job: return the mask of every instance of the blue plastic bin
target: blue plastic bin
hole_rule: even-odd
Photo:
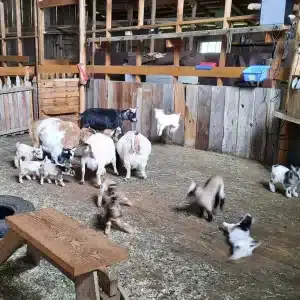
[[[270,66],[260,65],[254,65],[247,68],[243,71],[244,80],[248,82],[260,82],[264,81],[267,77],[268,75],[268,71],[270,68]]]

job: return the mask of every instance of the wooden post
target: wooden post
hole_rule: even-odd
[[[85,46],[86,34],[86,22],[85,5],[86,1],[84,0],[79,0],[79,49],[80,53],[79,57],[80,63],[85,65],[86,63],[86,50]],[[80,99],[80,113],[82,113],[85,109],[85,89],[84,85],[80,85],[79,89]]]
[[[156,14],[156,0],[152,0],[151,7],[151,25],[154,25],[155,24]],[[154,52],[155,45],[155,41],[156,40],[152,39],[150,41],[150,52]]]
[[[44,10],[38,7],[38,36],[39,48],[39,64],[42,65],[44,64],[44,31],[45,25],[44,14]]]
[[[108,30],[111,29],[112,23],[112,0],[106,0],[106,36],[107,38],[111,37],[111,32]],[[110,42],[106,44],[105,51],[105,66],[110,66],[111,62],[111,44]],[[110,78],[108,74],[105,74],[105,79],[107,80],[111,79]]]
[[[127,10],[127,17],[129,24],[129,26],[132,26],[133,16],[133,7],[132,3],[128,3]],[[126,52],[129,53],[127,52],[132,52],[132,40],[130,41],[126,41]]]
[[[195,2],[192,6],[192,12],[191,17],[194,18],[196,17],[197,9],[197,2]],[[194,38],[193,37],[189,37],[189,50],[192,51],[193,49]],[[195,26],[196,25],[191,25],[191,30],[194,30]]]
[[[21,36],[22,36],[21,23],[21,13],[20,4],[20,0],[15,0],[16,10],[16,16],[17,34],[17,52],[19,56],[22,56],[23,54],[23,48]],[[22,66],[22,63],[19,62],[19,66]]]
[[[144,24],[144,0],[139,0],[138,9],[138,26],[143,26]],[[142,57],[141,53],[142,49],[142,42],[140,41],[138,41],[136,56],[136,66],[141,66],[142,64]],[[140,82],[141,80],[140,75],[136,75],[136,82]]]
[[[7,55],[7,50],[6,37],[6,33],[5,18],[4,5],[3,1],[0,1],[0,12],[1,36],[1,41],[2,55],[5,56]],[[7,64],[6,62],[2,62],[2,66],[5,67],[7,66]]]
[[[96,26],[96,0],[93,0],[93,22],[92,29],[93,31],[92,36],[94,40],[96,38],[96,32],[95,34]],[[94,65],[95,65],[95,54],[96,46],[94,41],[92,43],[92,55],[91,64]]]
[[[227,20],[227,18],[231,16],[232,2],[232,0],[225,0],[224,18],[223,23],[223,29],[226,29],[230,27],[230,25]],[[225,34],[222,38],[222,43],[220,56],[219,61],[219,67],[225,67],[226,61],[226,55],[227,41],[227,37]],[[223,84],[223,80],[222,78],[218,78],[217,80],[217,84],[218,86],[222,86]]]

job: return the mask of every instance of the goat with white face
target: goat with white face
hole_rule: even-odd
[[[29,161],[35,160],[39,160],[43,159],[43,152],[42,147],[34,147],[18,142],[16,144],[16,153],[14,159],[14,164],[16,168],[19,168],[19,160],[20,158],[24,158],[24,160]]]
[[[116,149],[112,138],[104,134],[100,133],[96,133],[88,138],[85,143],[86,145],[85,149],[83,150],[83,154],[81,158],[81,172],[82,172],[80,184],[84,184],[85,171],[86,165],[88,169],[93,171],[97,170],[97,182],[98,186],[101,186],[101,178],[106,172],[105,165],[112,164],[115,174],[118,175],[118,172],[116,166]]]
[[[75,171],[71,168],[70,168],[63,170],[62,167],[54,164],[46,157],[44,162],[41,166],[39,170],[40,176],[40,184],[43,185],[44,183],[44,179],[47,179],[47,181],[50,185],[52,182],[51,177],[53,177],[55,181],[55,185],[58,185],[58,182],[61,186],[65,186],[64,182],[63,181],[63,175],[75,176]]]
[[[275,186],[275,184],[280,183],[284,188],[286,197],[291,198],[292,196],[297,197],[298,197],[298,192],[297,194],[296,190],[300,182],[300,167],[297,167],[291,166],[291,170],[281,165],[273,165],[272,168],[271,174],[271,178],[269,182],[269,187],[271,192],[275,192],[276,191]]]
[[[241,221],[235,224],[231,224],[229,223],[223,222],[223,227],[227,233],[229,238],[229,242],[232,248],[232,254],[229,258],[229,260],[236,260],[245,257],[251,256],[254,249],[255,249],[261,245],[261,241],[256,241],[250,237],[250,231],[252,223],[252,218],[250,214],[246,214]]]
[[[131,175],[131,169],[136,169],[140,171],[143,179],[147,178],[146,172],[146,168],[147,164],[151,151],[151,143],[145,136],[138,132],[134,131],[128,131],[125,135],[121,137],[116,146],[118,154],[120,157],[127,171],[126,176],[126,180],[130,179]]]
[[[156,121],[157,119],[157,135],[160,136],[161,136],[163,131],[166,127],[170,126],[172,127],[170,131],[173,134],[177,131],[180,125],[180,119],[181,115],[179,114],[174,114],[166,115],[162,109],[160,109],[154,108],[155,116]]]
[[[206,210],[207,214],[207,222],[211,222],[218,206],[220,207],[220,210],[223,210],[225,200],[224,185],[223,179],[219,176],[213,176],[207,181],[203,187],[201,187],[193,181],[191,183],[188,190],[187,195],[191,200],[192,203],[196,203],[199,208],[199,215],[201,218]]]

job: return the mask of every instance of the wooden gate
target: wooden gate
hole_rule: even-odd
[[[14,78],[7,77],[3,79],[5,80],[0,79],[0,136],[3,135],[21,132],[28,130],[29,121],[33,116],[33,91],[34,89],[31,82],[26,79],[26,76],[23,80],[18,76]]]

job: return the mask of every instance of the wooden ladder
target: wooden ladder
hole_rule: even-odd
[[[52,208],[46,208],[38,211],[6,217],[6,221],[10,228],[8,232],[0,242],[0,264],[5,263],[8,258],[19,248],[27,243],[27,255],[35,265],[38,265],[42,256],[61,271],[75,283],[76,295],[76,300],[118,300],[126,298],[118,284],[116,276],[109,273],[108,267],[121,261],[128,259],[128,249],[119,246],[111,241],[103,234],[85,226]]]

